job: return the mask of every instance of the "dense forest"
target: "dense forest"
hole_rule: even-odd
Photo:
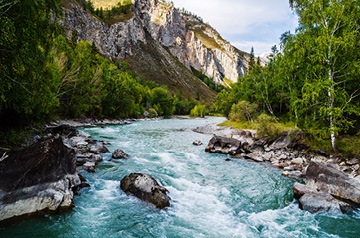
[[[0,126],[2,130],[36,123],[58,118],[106,117],[111,118],[135,118],[144,117],[144,112],[148,111],[147,116],[169,116],[173,114],[189,114],[195,103],[184,98],[180,95],[172,95],[167,88],[156,84],[133,73],[128,69],[126,62],[112,62],[99,54],[95,46],[86,41],[77,41],[76,31],[70,40],[66,39],[61,28],[50,18],[61,14],[60,0],[39,1],[26,1],[0,0],[0,22],[1,26],[0,39]]]
[[[84,117],[113,118],[169,116],[173,114],[191,114],[195,116],[204,116],[207,110],[204,106],[185,98],[181,95],[174,95],[166,88],[131,72],[128,68],[126,62],[112,62],[99,54],[95,46],[86,41],[78,41],[75,31],[70,39],[65,39],[63,31],[54,19],[61,17],[60,0],[34,1],[0,0],[0,128],[2,133],[9,129],[34,124],[39,124],[58,118],[80,118]],[[312,138],[329,142],[333,150],[337,150],[337,139],[347,134],[359,138],[360,115],[360,2],[356,0],[290,0],[289,4],[299,18],[299,25],[295,33],[285,32],[281,37],[280,49],[274,46],[267,65],[262,67],[252,51],[249,62],[248,73],[228,89],[215,84],[207,77],[200,72],[193,70],[194,74],[210,87],[219,92],[214,110],[238,122],[257,122],[273,126],[280,122],[290,124],[295,128],[299,128]],[[130,4],[120,4],[108,10],[96,9],[89,3],[88,10],[104,20],[114,19],[117,14],[128,14]]]
[[[360,6],[359,0],[317,0],[313,1],[305,0],[291,0],[290,5],[299,18],[299,25],[295,33],[285,32],[281,37],[281,45],[279,50],[274,45],[266,68],[256,62],[253,52],[249,62],[249,73],[245,76],[240,78],[230,91],[223,91],[218,95],[216,103],[217,109],[234,121],[254,121],[261,115],[262,120],[267,114],[268,121],[292,122],[294,126],[301,129],[314,138],[330,141],[333,151],[337,149],[337,138],[342,135],[355,135],[359,133],[360,123]]]

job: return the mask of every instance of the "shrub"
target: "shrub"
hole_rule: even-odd
[[[253,122],[253,118],[256,116],[258,109],[258,105],[255,103],[251,103],[247,101],[241,101],[236,104],[233,105],[229,114],[229,119],[236,122],[243,122],[247,121],[249,122]]]
[[[264,113],[262,113],[262,114],[258,116],[257,121],[258,125],[257,132],[257,136],[260,137],[266,137],[269,141],[273,141],[280,137],[280,136],[282,132],[281,126],[277,123],[275,118]]]
[[[146,117],[153,118],[157,117],[158,115],[157,111],[153,108],[149,108],[151,109],[148,109],[146,116]]]
[[[197,105],[191,110],[190,115],[192,117],[205,117],[206,111],[206,106],[202,104],[199,104]]]

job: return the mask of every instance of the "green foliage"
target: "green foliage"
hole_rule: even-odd
[[[34,118],[37,120],[46,120],[58,104],[58,102],[53,90],[57,87],[56,82],[52,81],[52,74],[51,59],[48,55],[52,42],[50,35],[56,34],[56,25],[50,20],[50,12],[55,15],[59,13],[59,6],[57,0],[42,1],[38,0],[32,1],[5,1],[0,8],[0,85],[0,127],[6,127],[15,124],[25,123]]]
[[[62,116],[71,117],[108,117],[115,118],[142,117],[147,107],[153,107],[156,111],[157,116],[171,116],[174,110],[173,99],[171,95],[167,89],[156,85],[152,83],[141,85],[133,73],[129,71],[125,62],[118,63],[118,67],[98,54],[93,45],[86,41],[80,41],[73,49],[62,35],[55,39],[54,47],[52,53],[56,59],[58,71],[58,77],[61,83],[57,93],[60,103],[60,112]],[[119,66],[123,71],[118,70]]]
[[[190,115],[192,117],[203,117],[201,118],[205,117],[206,113],[206,106],[202,104],[199,104],[197,105],[191,110]]]
[[[250,71],[254,69],[255,67],[255,56],[254,49],[252,46],[249,59],[248,67],[248,71]]]
[[[154,116],[171,116],[176,111],[188,114],[194,104],[181,97],[173,98],[168,89],[138,77],[130,71],[125,62],[117,62],[116,65],[99,54],[94,44],[86,41],[79,41],[75,31],[70,41],[60,34],[56,24],[51,20],[50,16],[59,12],[59,1],[48,1],[14,1],[12,5],[0,5],[0,12],[0,65],[0,119],[1,137],[7,131],[11,132],[12,128],[41,123],[52,118],[107,117],[113,118],[142,117],[147,107]],[[3,6],[8,6],[4,10]]]
[[[173,102],[174,107],[175,109],[174,114],[177,115],[189,115],[190,113],[190,112],[195,105],[195,102],[191,101],[190,101],[185,98],[180,94],[177,94]]]
[[[340,152],[345,154],[347,156],[351,156],[360,159],[360,135],[358,135],[351,137],[347,136],[343,137],[340,137],[338,143],[338,148]]]
[[[168,117],[172,115],[174,111],[173,103],[173,99],[166,88],[161,87],[157,87],[153,89],[152,89],[150,93],[150,101],[154,108],[157,112],[159,116],[161,116]]]
[[[87,10],[92,14],[95,15],[109,24],[112,24],[130,19],[132,16],[132,7],[133,5],[131,0],[119,1],[116,5],[109,8],[103,9],[101,6],[100,8],[96,8],[91,0],[78,0],[79,3],[82,4],[83,8]]]
[[[262,114],[258,116],[257,121],[258,126],[257,131],[257,137],[266,137],[269,141],[273,141],[280,137],[280,136],[283,131],[281,127],[277,122],[275,118],[266,114]]]
[[[256,123],[255,122],[251,122],[245,121],[237,122],[229,120],[226,121],[218,125],[220,126],[224,126],[229,127],[236,129],[251,129],[256,130],[258,127]]]
[[[147,112],[148,112],[148,117],[150,118],[154,118],[158,117],[158,115],[157,111],[153,108],[149,108]]]
[[[247,101],[241,101],[236,104],[233,104],[229,115],[229,119],[236,122],[246,122],[244,121],[252,122],[258,111],[258,105],[255,103],[250,103]]]
[[[217,92],[220,92],[225,89],[224,88],[222,85],[218,85],[214,83],[213,79],[210,78],[205,75],[201,72],[197,70],[192,67],[191,68],[192,72],[194,73],[196,77],[197,77],[205,83],[208,87]]]
[[[219,93],[215,105],[217,110],[228,117],[232,107],[240,101],[245,101],[258,104],[260,112],[266,113],[275,118],[282,118],[292,122],[298,127],[315,137],[331,139],[332,147],[336,150],[336,137],[346,133],[356,134],[359,130],[360,112],[360,55],[360,33],[359,29],[360,13],[360,2],[355,0],[326,1],[318,0],[313,1],[305,0],[291,1],[295,11],[299,16],[299,25],[296,34],[284,33],[281,37],[281,53],[276,47],[272,47],[268,65],[264,67],[257,64],[243,77],[239,78],[238,82],[232,86],[231,90]]]

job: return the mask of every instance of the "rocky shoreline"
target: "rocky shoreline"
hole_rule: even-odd
[[[35,136],[36,142],[29,147],[23,149],[9,156],[3,155],[0,160],[0,224],[6,224],[14,220],[25,218],[34,215],[50,213],[69,210],[74,206],[73,200],[75,195],[79,194],[80,189],[90,186],[82,175],[85,171],[91,173],[95,172],[97,166],[103,159],[103,153],[111,153],[106,146],[109,143],[105,141],[99,141],[92,139],[90,135],[76,129],[78,127],[82,127],[116,125],[125,125],[131,123],[136,120],[100,120],[87,119],[83,120],[61,120],[45,126],[45,136]],[[163,208],[169,205],[170,198],[166,198],[165,189],[158,184],[154,178],[153,182],[139,187],[133,186],[129,181],[132,190],[123,190],[127,193],[136,195],[141,194],[146,194],[138,198],[151,202],[159,208]],[[112,159],[128,159],[129,155],[117,148],[112,154]],[[147,194],[148,188],[152,191],[154,183],[159,193]],[[142,176],[148,180],[147,174]]]
[[[0,223],[36,214],[48,213],[71,209],[74,205],[73,200],[79,189],[90,186],[81,174],[85,171],[92,173],[96,171],[96,165],[103,160],[103,153],[110,153],[107,147],[108,142],[93,140],[90,135],[77,130],[76,127],[128,124],[132,121],[109,120],[97,121],[87,120],[85,121],[58,121],[47,126],[45,130],[47,134],[31,146],[10,156],[3,156],[0,161]],[[347,212],[360,208],[360,166],[358,160],[327,155],[321,151],[313,152],[308,152],[307,147],[302,141],[302,134],[296,134],[283,133],[276,141],[269,143],[264,139],[256,139],[254,130],[235,130],[228,127],[221,127],[213,125],[193,129],[195,132],[214,135],[206,147],[206,151],[210,153],[219,153],[231,155],[233,159],[244,159],[256,162],[265,163],[282,170],[282,175],[296,178],[300,181],[294,184],[294,197],[298,200],[300,208],[312,212],[324,211],[329,212]],[[159,208],[164,208],[170,205],[171,198],[166,195],[167,191],[157,183],[155,179],[145,174],[132,174],[127,177],[136,176],[125,183],[124,180],[121,187],[125,193],[134,195],[153,204]],[[127,159],[132,157],[118,148],[112,154],[112,159]],[[202,144],[200,140],[193,144],[197,146]]]
[[[276,168],[282,170],[282,175],[298,179],[301,183],[294,184],[294,196],[299,202],[299,207],[312,213],[320,211],[333,212],[341,212],[345,213],[360,208],[360,169],[359,160],[355,158],[344,158],[339,156],[329,155],[321,151],[308,151],[308,147],[303,141],[302,133],[292,134],[285,132],[275,141],[270,143],[263,139],[256,138],[254,130],[237,130],[227,127],[223,127],[212,125],[194,129],[195,132],[214,135],[207,145],[205,151],[211,153],[219,153],[231,155],[233,159],[246,159],[254,162],[267,163]]]

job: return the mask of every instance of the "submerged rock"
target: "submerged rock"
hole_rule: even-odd
[[[163,209],[170,206],[170,202],[171,198],[167,194],[168,190],[162,186],[158,184],[158,182],[153,178],[150,175],[138,173],[132,173],[129,175],[124,177],[121,181],[120,187],[126,194],[130,194],[134,195],[142,200],[149,202],[155,205],[158,209]]]
[[[81,183],[80,179],[76,171],[76,165],[75,152],[64,145],[63,140],[59,137],[50,137],[10,156],[0,162],[0,221],[44,211],[55,211],[61,209],[70,209],[73,205],[74,192]]]

